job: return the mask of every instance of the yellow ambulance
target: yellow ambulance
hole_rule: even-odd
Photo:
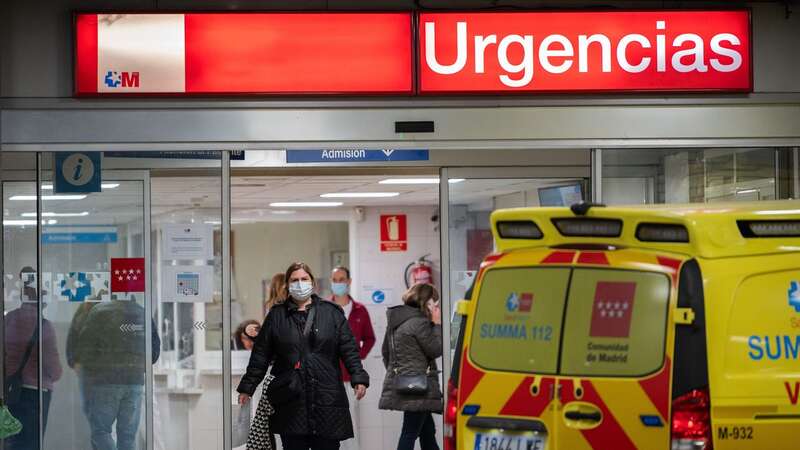
[[[800,447],[800,201],[737,204],[616,208],[582,204],[567,208],[531,208],[495,211],[491,219],[497,251],[484,260],[467,299],[457,303],[457,313],[462,316],[445,414],[445,450],[627,450],[631,449],[718,450],[788,450]]]

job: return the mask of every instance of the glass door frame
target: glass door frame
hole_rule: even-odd
[[[441,308],[444,313],[442,318],[443,358],[442,363],[443,385],[447,387],[452,367],[452,352],[450,348],[451,336],[451,321],[453,313],[453,303],[451,299],[451,269],[449,231],[450,227],[450,180],[461,179],[515,179],[580,178],[586,180],[587,186],[592,192],[588,200],[592,198],[595,184],[594,170],[595,160],[591,158],[591,165],[547,166],[539,165],[535,166],[491,167],[440,167],[439,199],[440,205],[440,216],[439,223],[440,227],[441,295]],[[449,394],[448,389],[444,389],[445,403]],[[592,155],[594,151],[587,149]]]
[[[36,188],[36,257],[37,293],[43,292],[42,279],[43,248],[42,241],[43,183],[54,180],[44,177],[43,158],[46,154],[55,154],[55,152],[29,152],[35,154],[36,166],[33,170],[25,169],[8,173],[0,171],[0,199],[4,199],[4,186],[6,182],[17,182],[34,183]],[[143,238],[145,265],[145,286],[144,301],[145,317],[152,317],[152,298],[150,228],[150,176],[147,170],[120,170],[112,169],[102,173],[103,181],[131,181],[142,182],[143,210]],[[148,450],[152,450],[153,382],[153,365],[145,364],[145,436]],[[39,448],[44,450],[43,408],[43,390],[38,388],[38,434]],[[38,385],[41,386],[43,367],[43,348],[40,334],[37,340],[36,350],[38,357]],[[42,330],[44,317],[43,312],[43,295],[37,294],[38,330]],[[5,320],[0,322],[0,352],[3,356],[3,369],[5,369]],[[0,274],[5,274],[4,237],[0,242]],[[152,357],[152,340],[148,338],[145,342],[145,361],[150,361]],[[0,294],[0,315],[5,318],[5,289]],[[152,325],[151,320],[145,320],[145,335],[150,337]],[[5,370],[3,370],[0,378],[5,386]]]

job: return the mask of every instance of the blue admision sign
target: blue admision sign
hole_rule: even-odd
[[[299,164],[306,163],[356,163],[379,162],[396,162],[429,161],[429,150],[425,149],[303,149],[301,150],[286,150],[286,162]]]

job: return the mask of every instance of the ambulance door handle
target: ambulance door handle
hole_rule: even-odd
[[[601,412],[590,412],[570,411],[566,411],[565,414],[565,418],[569,420],[578,421],[599,422],[602,418]]]

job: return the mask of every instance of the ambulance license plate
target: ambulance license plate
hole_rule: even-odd
[[[496,432],[491,432],[487,433],[476,433],[474,450],[545,450],[546,446],[547,434],[512,434]]]

